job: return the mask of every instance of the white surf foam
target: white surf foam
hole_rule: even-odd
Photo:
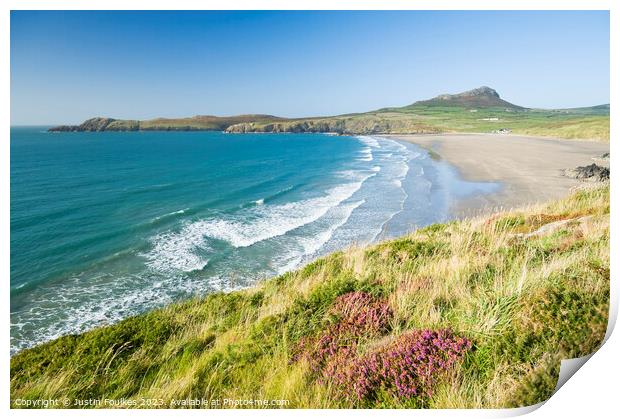
[[[340,178],[346,179],[349,180],[353,180],[358,181],[360,178],[360,171],[358,170],[345,170],[343,171],[337,172],[336,175]]]
[[[364,200],[357,201],[343,204],[334,209],[333,213],[334,221],[327,228],[311,236],[306,236],[299,239],[298,242],[301,247],[301,251],[294,251],[292,255],[289,255],[283,258],[287,261],[277,269],[277,274],[279,275],[299,267],[303,262],[311,259],[333,236],[334,232],[348,221],[353,211],[365,202]]]
[[[373,161],[373,156],[372,151],[370,147],[367,147],[362,150],[361,151],[362,157],[361,157],[357,160],[362,161]]]
[[[204,235],[200,229],[195,223],[191,223],[182,228],[181,232],[169,232],[158,235],[152,238],[153,248],[150,252],[141,255],[147,259],[147,265],[157,271],[167,273],[177,271],[189,272],[202,269],[208,264],[208,259],[204,259],[195,253],[196,248],[205,248],[206,246]]]
[[[363,175],[358,173],[356,182],[347,183],[331,188],[322,196],[279,205],[259,205],[242,211],[230,219],[207,219],[196,221],[186,225],[179,232],[167,232],[156,236],[152,239],[153,247],[148,253],[141,255],[147,259],[147,265],[161,272],[188,271],[203,269],[209,260],[197,254],[199,250],[203,253],[208,253],[207,238],[222,240],[237,248],[250,246],[256,243],[282,235],[290,231],[318,220],[330,210],[352,196],[362,186],[363,182],[375,174]]]
[[[153,220],[153,221],[157,221],[161,219],[175,215],[183,214],[190,208],[186,208],[180,210],[164,214],[160,216],[155,217]]]
[[[12,326],[16,332],[11,338],[11,353],[69,334],[77,334],[101,325],[111,324],[141,312],[168,304],[177,299],[173,296],[181,289],[184,296],[201,295],[210,290],[231,290],[230,286],[223,280],[221,284],[214,278],[207,280],[190,278],[186,276],[164,275],[155,280],[147,276],[137,275],[123,275],[118,272],[86,277],[81,274],[61,283],[54,284],[33,292],[33,301],[37,303],[27,311],[11,313]],[[32,329],[39,322],[47,323],[47,327],[37,329],[36,333],[27,333],[27,329]],[[54,304],[48,304],[49,299],[54,299]]]
[[[328,190],[325,196],[280,205],[256,207],[254,212],[238,220],[226,220],[222,219],[210,220],[203,220],[193,223],[196,229],[204,236],[226,241],[235,247],[245,247],[250,246],[258,242],[285,234],[290,231],[313,222],[320,218],[329,210],[352,196],[369,176],[365,176],[361,181],[341,185]]]
[[[350,217],[353,211],[365,202],[365,200],[358,201],[346,204],[339,207],[339,221],[332,224],[325,230],[313,237],[303,237],[300,241],[303,246],[305,256],[313,256],[333,235],[334,231],[346,223]]]
[[[381,148],[381,146],[379,143],[375,138],[367,136],[360,136],[356,137],[359,141],[368,146],[374,148]]]

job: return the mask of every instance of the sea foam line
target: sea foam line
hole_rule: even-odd
[[[160,234],[151,239],[153,245],[153,249],[147,253],[141,255],[147,259],[146,265],[160,272],[168,273],[179,271],[189,272],[202,269],[208,264],[208,259],[205,259],[195,254],[194,249],[199,248],[206,249],[207,247],[204,236],[200,230],[194,224],[190,224],[183,227],[179,233],[169,232]]]
[[[262,206],[254,211],[255,221],[249,223],[244,220],[236,221],[218,219],[214,220],[202,220],[195,223],[195,225],[202,235],[209,237],[226,241],[235,247],[248,247],[258,242],[285,234],[290,231],[315,221],[324,215],[331,208],[352,196],[361,186],[362,182],[341,185],[329,190],[326,196],[274,206]]]
[[[179,210],[164,214],[160,216],[155,217],[153,220],[153,221],[157,221],[163,218],[169,217],[170,216],[183,214],[190,208],[186,208]]]
[[[361,157],[357,160],[362,161],[371,161],[373,160],[373,156],[371,147],[367,147],[362,150],[361,151],[362,157]]]
[[[403,184],[410,170],[410,161],[419,157],[420,153],[412,153],[409,148],[400,142],[386,138],[381,138],[363,137],[362,143],[369,144],[369,138],[376,142],[384,151],[380,156],[380,160],[388,160],[389,163],[385,166],[388,172],[389,182],[396,187],[402,196],[399,200],[399,208],[388,215],[384,222],[382,222],[376,233],[370,242],[375,242],[388,224],[396,215],[404,210],[405,206],[405,202],[409,199],[409,195],[405,189]],[[391,167],[391,170],[387,169]]]
[[[381,148],[381,146],[377,140],[378,139],[368,136],[357,136],[356,138],[361,142],[366,145],[372,148]]]
[[[366,200],[361,200],[340,205],[335,210],[339,210],[339,220],[331,224],[324,230],[312,236],[299,238],[298,242],[301,246],[302,250],[297,252],[293,255],[288,257],[288,261],[285,265],[281,266],[277,269],[277,275],[280,275],[296,268],[303,262],[308,260],[328,242],[332,238],[335,231],[339,228],[346,224],[354,210],[364,203]]]
[[[112,324],[139,313],[168,304],[177,299],[175,295],[179,293],[186,296],[201,294],[211,290],[230,291],[241,287],[233,287],[221,278],[196,279],[185,276],[166,275],[153,282],[151,277],[143,275],[124,275],[117,273],[110,273],[89,277],[87,282],[84,277],[78,276],[70,278],[66,282],[54,284],[36,291],[30,308],[17,312],[11,312],[11,337],[10,350],[11,354],[65,335],[81,333],[98,326]],[[29,333],[27,339],[25,331],[37,325],[41,321],[50,325],[46,328],[38,329],[36,333]],[[54,299],[53,308],[45,302]]]
[[[208,254],[209,249],[206,238],[222,240],[237,248],[250,246],[256,243],[276,237],[303,226],[314,222],[323,216],[330,210],[349,198],[361,188],[362,184],[377,173],[372,173],[358,178],[357,182],[346,183],[329,189],[324,196],[278,205],[258,205],[241,211],[230,219],[205,219],[196,221],[186,225],[178,232],[169,232],[155,236],[152,240],[153,249],[144,255],[149,266],[161,272],[166,272],[172,270],[191,271],[204,268],[209,261],[196,254],[199,249]]]

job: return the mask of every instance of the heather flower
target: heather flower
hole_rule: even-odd
[[[393,342],[377,350],[360,357],[351,357],[349,363],[336,374],[329,377],[345,396],[359,400],[371,398],[378,390],[383,390],[392,395],[400,398],[421,397],[431,397],[433,388],[438,381],[456,364],[471,347],[472,343],[467,339],[453,335],[450,330],[416,330],[401,336]]]
[[[300,341],[295,359],[303,358],[309,361],[314,372],[319,373],[325,368],[329,360],[333,364],[336,358],[349,357],[355,355],[358,342],[361,338],[378,335],[387,331],[392,312],[388,304],[383,300],[376,300],[370,294],[363,292],[351,292],[338,297],[328,311],[328,315],[336,321],[330,325],[318,336],[304,338]],[[327,366],[328,369],[336,368]]]
[[[332,384],[343,397],[353,401],[372,400],[380,390],[395,397],[406,399],[414,397],[423,398],[431,397],[433,388],[455,365],[461,361],[465,353],[471,349],[472,344],[469,340],[455,335],[449,330],[416,330],[402,335],[389,344],[362,355],[358,354],[358,347],[364,339],[380,336],[388,331],[388,325],[393,313],[386,301],[374,299],[370,294],[362,292],[353,292],[337,297],[327,313],[334,320],[321,334],[300,340],[295,360],[302,358],[310,363],[312,371],[320,383]]]

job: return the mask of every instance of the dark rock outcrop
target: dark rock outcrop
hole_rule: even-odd
[[[593,164],[586,166],[580,166],[573,169],[569,169],[565,171],[565,175],[572,178],[596,182],[608,181],[610,177],[610,169],[606,167],[597,165],[593,163]]]

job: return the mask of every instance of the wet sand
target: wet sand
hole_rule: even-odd
[[[473,181],[492,181],[501,183],[501,189],[496,193],[475,196],[454,203],[452,210],[457,218],[482,214],[502,209],[506,209],[558,199],[566,195],[574,188],[586,183],[563,175],[563,170],[594,163],[607,166],[610,162],[596,159],[600,155],[609,151],[609,143],[552,139],[513,135],[487,134],[440,134],[438,135],[384,135],[388,137],[414,143],[431,151],[457,168],[464,180]]]

